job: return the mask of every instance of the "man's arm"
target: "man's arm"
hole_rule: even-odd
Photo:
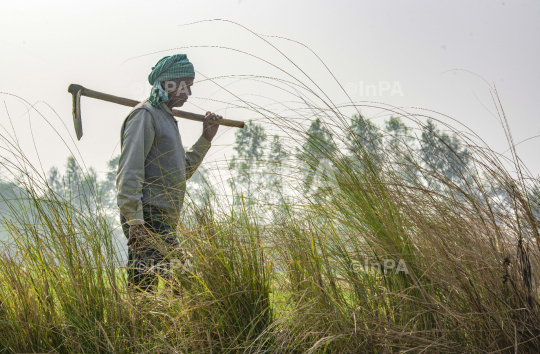
[[[211,146],[211,142],[206,139],[205,137],[201,136],[198,140],[186,153],[186,172],[185,176],[186,180],[190,178],[194,173],[203,160],[204,157]]]
[[[123,145],[120,157],[116,182],[117,186],[117,200],[121,213],[126,217],[129,225],[136,225],[144,223],[142,206],[142,188],[145,177],[145,160],[151,148],[155,135],[155,128],[153,119],[150,113],[144,109],[140,109],[133,112],[128,118],[125,124],[123,140]]]
[[[207,152],[211,146],[211,142],[215,136],[220,126],[216,124],[209,124],[210,121],[214,121],[222,119],[222,116],[210,112],[206,112],[205,118],[203,124],[203,132],[201,136],[198,140],[186,154],[186,180],[190,178],[194,173],[202,161]]]

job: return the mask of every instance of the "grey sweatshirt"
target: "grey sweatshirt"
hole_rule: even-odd
[[[163,103],[160,109],[151,106],[146,100],[135,107],[124,121],[121,131],[121,152],[116,180],[117,188],[117,199],[120,212],[126,217],[129,225],[143,224],[143,211],[156,210],[161,211],[168,219],[171,224],[176,224],[183,203],[186,186],[186,180],[190,178],[202,161],[210,146],[210,142],[201,136],[189,151],[185,152],[182,143],[176,119],[172,115],[172,111]]]

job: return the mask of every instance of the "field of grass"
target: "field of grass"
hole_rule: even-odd
[[[538,183],[526,177],[523,166],[512,164],[518,172],[508,172],[505,161],[491,151],[470,145],[476,170],[460,183],[418,164],[404,152],[402,157],[386,151],[376,156],[368,155],[365,145],[357,144],[345,154],[334,151],[320,151],[332,171],[322,176],[322,187],[309,198],[263,206],[274,218],[262,219],[242,200],[234,206],[218,201],[205,205],[187,204],[179,238],[192,255],[192,272],[177,275],[179,296],[164,290],[168,279],[162,279],[160,294],[146,295],[127,291],[123,266],[113,234],[115,225],[105,213],[90,212],[52,194],[46,182],[27,172],[19,174],[23,193],[16,198],[3,200],[5,210],[2,225],[11,242],[2,246],[0,274],[0,353],[537,353],[540,347],[540,332],[538,286],[539,242],[537,204],[530,198]],[[429,186],[425,181],[437,182],[437,189]],[[497,196],[489,191],[496,185]]]
[[[239,99],[236,108],[244,108],[264,117],[298,151],[291,163],[264,172],[282,176],[284,198],[255,198],[215,177],[210,198],[201,204],[187,200],[177,236],[191,256],[190,272],[175,272],[172,278],[162,279],[158,294],[142,294],[126,289],[125,250],[118,244],[118,225],[88,186],[81,196],[56,194],[44,175],[31,165],[14,139],[0,138],[14,158],[1,160],[2,173],[10,172],[10,181],[0,181],[1,242],[0,263],[0,353],[417,353],[536,353],[540,352],[539,280],[540,250],[540,185],[521,162],[512,147],[509,158],[495,152],[453,127],[471,155],[455,154],[451,140],[432,134],[434,152],[429,160],[409,146],[423,137],[394,136],[394,147],[376,144],[351,127],[351,122],[308,76],[312,87],[284,71],[290,81],[252,76],[241,79],[269,83],[294,96],[290,101],[276,102],[285,113]],[[426,113],[411,116],[396,108],[380,106],[387,115],[412,120],[421,130]],[[302,119],[320,123],[315,134],[295,123]],[[237,175],[249,187],[258,177]],[[497,106],[502,127],[507,127],[505,113]],[[265,164],[254,159],[236,164]],[[269,184],[259,183],[258,190],[274,188]],[[307,191],[305,180],[316,186]],[[322,125],[336,134],[323,133]],[[236,193],[225,197],[217,191]],[[351,101],[349,108],[362,108]],[[440,161],[441,156],[451,157],[450,161]],[[511,133],[505,128],[511,146]]]

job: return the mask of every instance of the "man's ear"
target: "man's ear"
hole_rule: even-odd
[[[172,80],[168,80],[170,81],[162,81],[161,84],[162,88],[168,93],[177,89],[177,85],[176,81]]]

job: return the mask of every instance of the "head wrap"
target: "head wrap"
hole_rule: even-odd
[[[158,63],[153,67],[151,72],[148,77],[149,82],[152,86],[149,101],[152,106],[159,108],[159,104],[162,102],[167,102],[169,99],[167,93],[161,86],[161,82],[184,77],[195,77],[195,73],[193,65],[187,58],[186,54],[176,54],[172,56],[167,56],[158,61]]]

